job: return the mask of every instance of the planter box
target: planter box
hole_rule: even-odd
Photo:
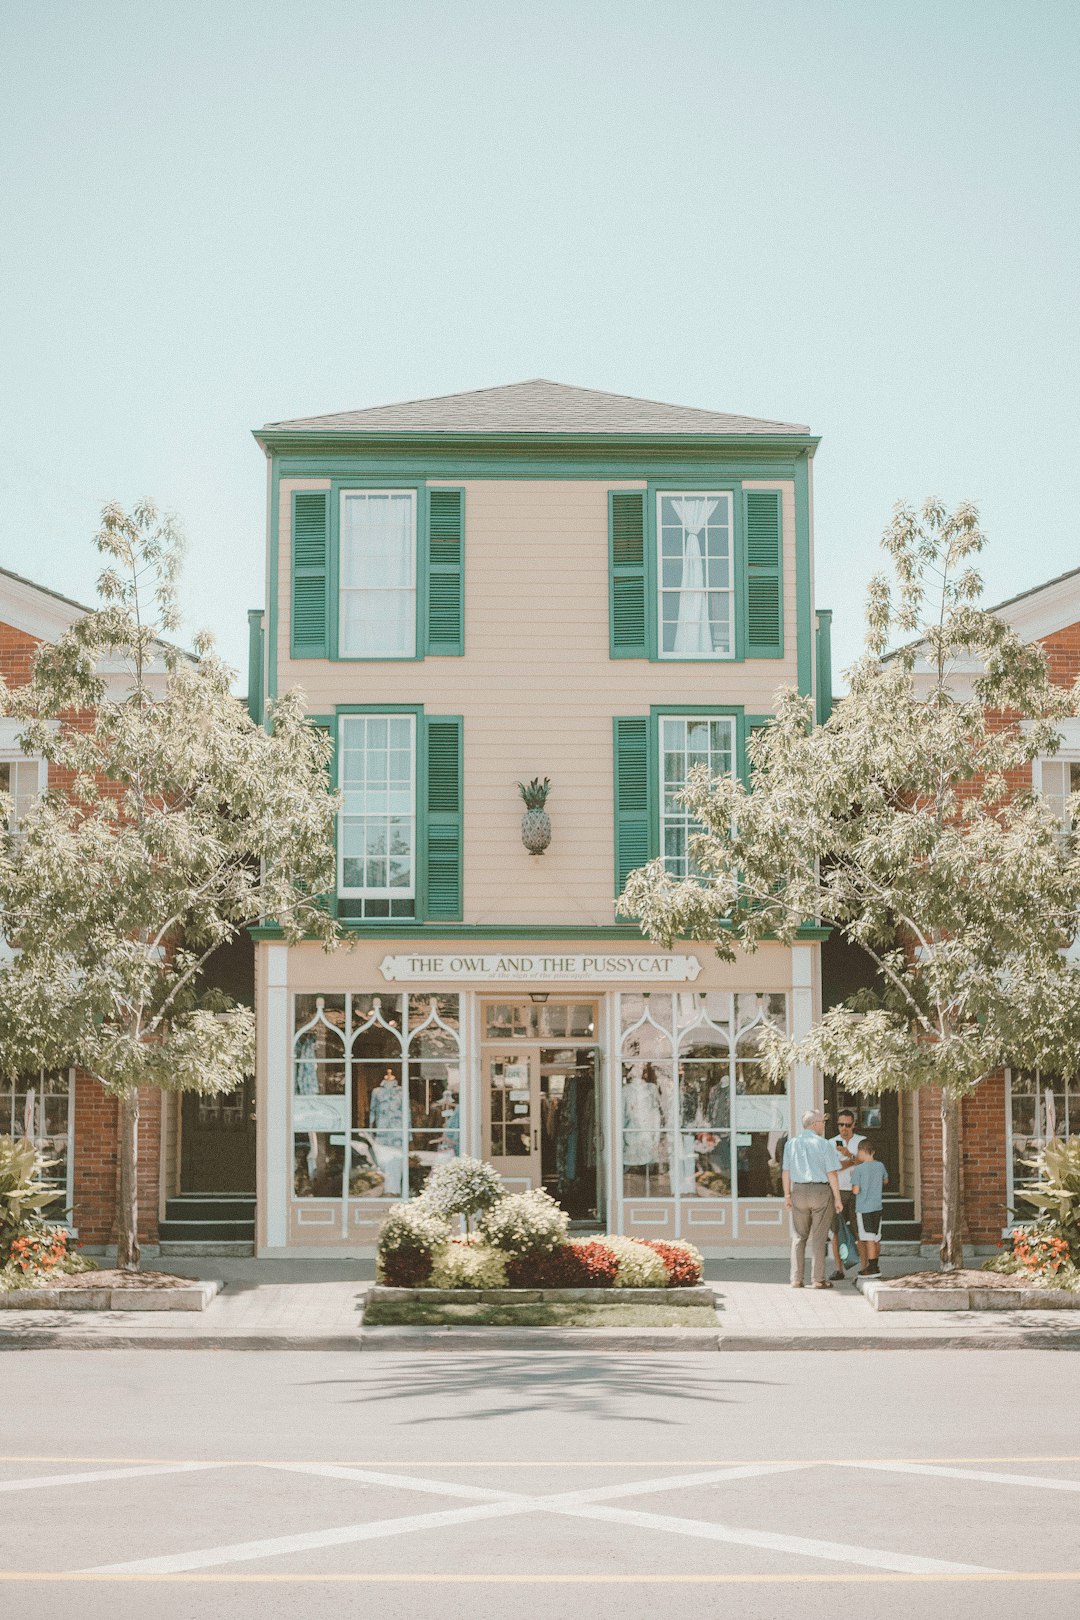
[[[517,1305],[591,1302],[621,1304],[662,1304],[678,1306],[713,1305],[716,1299],[712,1288],[705,1285],[679,1288],[585,1288],[515,1289],[509,1288],[478,1290],[474,1289],[449,1290],[429,1288],[398,1288],[375,1284],[368,1296],[370,1301],[425,1302],[435,1304],[496,1304]]]
[[[87,1288],[75,1289],[42,1288],[20,1289],[0,1294],[0,1310],[125,1311],[132,1312],[203,1311],[224,1285],[220,1280],[202,1281],[192,1280],[190,1286],[175,1288]]]
[[[932,1312],[967,1310],[995,1311],[1042,1310],[1080,1310],[1080,1294],[1059,1289],[1033,1288],[1012,1289],[968,1287],[940,1287],[928,1288],[904,1287],[902,1281],[894,1283],[865,1279],[858,1285],[873,1308],[880,1311],[909,1311]]]

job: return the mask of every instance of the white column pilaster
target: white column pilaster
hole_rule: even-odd
[[[264,1124],[266,1147],[266,1241],[269,1248],[285,1248],[288,1234],[287,1201],[289,1182],[290,1078],[290,1044],[288,992],[288,948],[283,945],[267,945],[266,950],[266,996],[264,1034],[266,1058],[266,1118]]]
[[[803,1038],[812,1028],[814,1016],[814,953],[817,947],[806,944],[792,946],[792,1034],[797,1039]],[[800,1128],[802,1113],[820,1104],[821,1091],[815,1069],[809,1064],[795,1064],[793,1075],[794,1127],[796,1131]]]

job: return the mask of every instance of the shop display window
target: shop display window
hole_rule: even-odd
[[[1072,1076],[1067,1079],[1038,1071],[1011,1070],[1009,1076],[1010,1142],[1011,1183],[1013,1191],[1034,1186],[1038,1180],[1038,1172],[1031,1163],[1049,1141],[1080,1134],[1080,1077]],[[1032,1219],[1034,1207],[1021,1204],[1016,1213],[1017,1220]]]
[[[70,1217],[72,1199],[71,1176],[71,1144],[72,1128],[70,1071],[57,1069],[0,1081],[0,1135],[31,1139],[48,1161],[41,1178],[44,1185],[56,1189],[56,1202],[43,1211],[47,1218],[59,1222]]]
[[[433,1165],[460,1152],[460,1046],[458,995],[364,993],[295,997],[293,1123],[294,1145],[293,1196],[319,1198],[402,1198],[419,1193]]]
[[[790,1104],[786,1079],[770,1080],[761,1060],[762,1035],[768,1024],[787,1030],[787,997],[782,993],[674,993],[620,995],[621,1140],[623,1191],[625,1198],[728,1198],[734,1191],[741,1198],[781,1197],[781,1160],[789,1129]]]

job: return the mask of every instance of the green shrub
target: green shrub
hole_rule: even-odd
[[[46,1224],[43,1211],[56,1203],[59,1196],[55,1188],[46,1187],[41,1181],[42,1171],[55,1161],[45,1159],[33,1143],[25,1138],[0,1136],[0,1265],[6,1264],[10,1258],[11,1246],[16,1239],[40,1232]]]
[[[473,1158],[463,1157],[445,1161],[432,1170],[424,1187],[419,1201],[435,1212],[445,1217],[464,1216],[467,1228],[471,1219],[506,1196],[502,1181],[497,1171],[489,1164]]]
[[[452,1235],[448,1220],[426,1206],[421,1199],[393,1206],[384,1218],[378,1234],[376,1272],[378,1280],[393,1286],[418,1286],[425,1281],[439,1252],[449,1244]]]
[[[600,1240],[618,1259],[618,1269],[614,1284],[615,1288],[666,1288],[669,1282],[669,1273],[661,1256],[643,1243],[622,1236],[609,1236]]]
[[[1072,1136],[1066,1139],[1049,1141],[1035,1160],[1026,1162],[1041,1173],[1038,1184],[1028,1189],[1018,1190],[1017,1196],[1037,1209],[1039,1213],[1038,1227],[1045,1233],[1065,1239],[1073,1264],[1080,1264],[1080,1136]]]
[[[507,1259],[505,1255],[483,1243],[472,1243],[456,1238],[437,1254],[425,1286],[438,1289],[496,1289],[506,1286]]]
[[[544,1190],[535,1189],[524,1193],[506,1195],[482,1213],[478,1221],[478,1230],[483,1241],[504,1254],[516,1257],[528,1254],[549,1253],[566,1241],[569,1228],[569,1216]]]

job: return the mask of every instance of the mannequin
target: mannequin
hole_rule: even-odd
[[[633,1075],[622,1084],[623,1138],[623,1164],[632,1167],[654,1164],[659,1161],[662,1130],[662,1112],[655,1070],[651,1063],[645,1063],[640,1076]]]
[[[370,1099],[368,1123],[373,1133],[373,1147],[377,1163],[384,1176],[384,1191],[389,1196],[400,1196],[402,1185],[403,1156],[402,1145],[403,1113],[403,1098],[400,1080],[392,1068],[388,1067]]]

